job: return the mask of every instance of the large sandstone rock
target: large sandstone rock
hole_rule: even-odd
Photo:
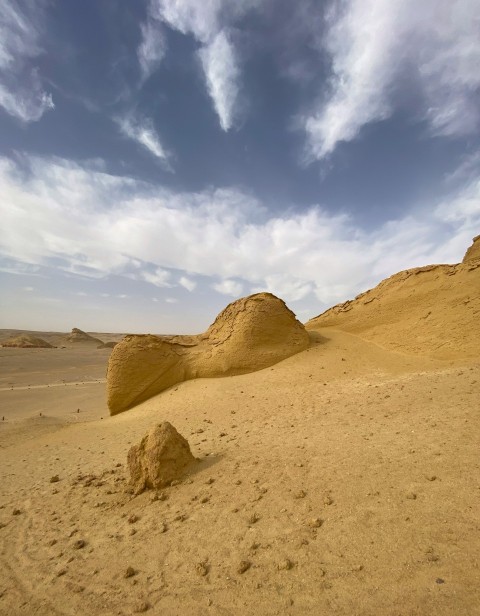
[[[7,339],[2,344],[3,347],[31,348],[55,348],[54,346],[44,340],[40,338],[35,337],[29,334],[24,334],[18,336]]]
[[[161,337],[150,335],[127,335],[113,350],[109,360],[107,376],[107,394],[109,410],[112,415],[125,410],[157,394],[176,383],[193,378],[222,376],[252,372],[269,366],[309,347],[309,336],[304,327],[295,317],[282,300],[269,293],[259,293],[233,302],[224,309],[205,333],[195,336],[179,336]]]
[[[128,465],[130,473],[130,481],[135,493],[138,494],[148,488],[161,488],[170,484],[173,480],[178,479],[191,464],[196,461],[192,454],[187,440],[168,422],[164,422],[155,426],[144,436],[139,444],[132,446],[128,453]]]

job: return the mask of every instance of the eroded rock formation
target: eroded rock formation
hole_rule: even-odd
[[[70,334],[66,336],[66,341],[70,343],[94,343],[97,345],[103,344],[103,341],[90,335],[83,331],[77,328],[73,328]]]
[[[178,336],[162,337],[150,335],[128,335],[114,348],[110,357],[107,375],[107,394],[110,413],[115,414],[125,410],[157,394],[178,382],[199,377],[214,377],[252,372],[269,366],[307,348],[309,344],[309,336],[304,327],[295,317],[282,300],[269,293],[259,293],[233,302],[224,309],[205,333],[195,336]]]

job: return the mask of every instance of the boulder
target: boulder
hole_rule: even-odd
[[[174,480],[179,478],[191,464],[196,461],[191,452],[188,441],[168,422],[164,422],[151,428],[138,445],[132,446],[128,453],[128,465],[130,473],[130,481],[135,493],[139,494],[146,489],[157,489],[167,486]]]

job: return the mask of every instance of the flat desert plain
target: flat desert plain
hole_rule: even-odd
[[[7,615],[128,615],[142,612],[171,615],[243,614],[442,615],[473,616],[480,613],[480,365],[476,358],[438,359],[395,351],[338,328],[310,328],[311,347],[265,370],[239,376],[191,380],[177,385],[126,412],[110,418],[105,400],[105,374],[110,351],[78,343],[62,349],[0,349],[1,375],[0,460],[0,613]],[[180,482],[159,492],[148,491],[134,497],[128,485],[127,452],[154,424],[167,420],[187,439],[198,462]]]

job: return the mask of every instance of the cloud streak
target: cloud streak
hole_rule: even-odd
[[[145,281],[159,287],[180,285],[192,292],[199,283],[194,276],[211,277],[217,291],[232,295],[266,288],[290,302],[308,298],[315,306],[332,304],[352,296],[398,270],[427,263],[458,260],[480,227],[480,177],[472,178],[443,201],[390,222],[371,232],[356,229],[353,220],[345,215],[332,215],[317,205],[302,213],[279,215],[258,214],[260,203],[237,190],[211,190],[198,193],[175,193],[127,178],[108,175],[96,169],[73,164],[63,160],[29,159],[30,172],[27,178],[10,160],[0,158],[0,193],[3,208],[2,235],[0,239],[0,252],[5,258],[32,266],[52,267],[87,277],[100,278],[114,274]]]
[[[150,119],[144,118],[139,119],[128,116],[117,120],[117,123],[123,135],[135,141],[155,157],[159,159],[165,164],[168,158],[168,154],[162,145],[154,127],[153,123]]]
[[[0,105],[7,113],[23,123],[38,121],[46,111],[54,109],[53,97],[44,90],[38,68],[35,64],[35,60],[42,52],[39,42],[43,17],[42,2],[34,4],[30,3],[21,8],[19,3],[9,0],[3,0],[0,21]]]
[[[155,24],[162,22],[185,35],[191,35],[202,45],[198,52],[207,89],[218,117],[222,130],[227,131],[233,127],[238,109],[238,96],[240,88],[241,75],[239,55],[232,42],[229,29],[250,10],[261,5],[262,0],[247,0],[240,2],[233,0],[210,0],[206,3],[195,0],[150,0],[149,9],[149,20],[146,27],[153,31]]]
[[[238,85],[240,72],[235,51],[225,32],[221,31],[211,42],[199,51],[199,55],[205,76],[208,91],[219,119],[222,130],[227,131],[234,125],[235,110],[239,89]]]
[[[339,143],[355,139],[366,124],[390,117],[398,107],[397,100],[402,99],[401,86],[405,85],[414,91],[423,112],[420,118],[427,122],[433,135],[460,136],[478,128],[480,117],[478,94],[480,86],[480,23],[473,17],[478,11],[478,2],[474,0],[426,0],[420,3],[410,0],[347,0],[336,2],[326,16],[327,33],[318,43],[330,56],[332,71],[329,96],[302,120],[307,136],[310,159],[321,159],[332,153]]]

